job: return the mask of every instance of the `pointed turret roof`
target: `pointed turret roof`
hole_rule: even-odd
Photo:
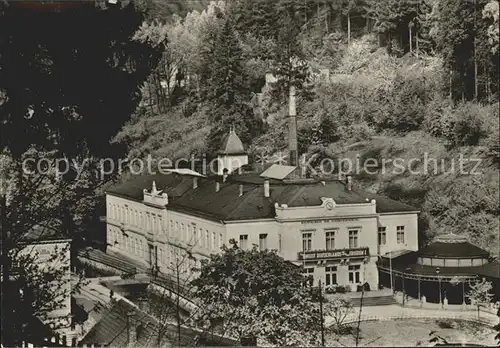
[[[224,137],[221,148],[218,154],[227,155],[241,155],[246,154],[244,147],[242,142],[236,133],[233,126],[232,128],[231,126],[229,134]]]

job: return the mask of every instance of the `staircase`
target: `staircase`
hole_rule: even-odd
[[[390,295],[386,296],[363,297],[363,307],[366,306],[373,306],[392,305],[397,304],[397,301]],[[361,302],[361,298],[357,297],[355,298],[351,298],[350,300],[354,307],[359,307]]]

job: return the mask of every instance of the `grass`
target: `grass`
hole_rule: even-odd
[[[359,347],[395,347],[428,346],[431,338],[431,331],[444,338],[450,343],[459,343],[478,344],[492,346],[496,344],[494,330],[484,325],[471,322],[456,320],[414,320],[407,319],[403,320],[381,321],[374,321],[362,322],[360,325],[360,334]],[[355,337],[352,335],[338,336],[330,332],[326,337],[326,342],[327,346],[338,347],[355,347]]]

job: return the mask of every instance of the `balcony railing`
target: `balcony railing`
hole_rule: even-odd
[[[298,253],[298,260],[307,260],[338,259],[342,259],[356,257],[365,257],[369,256],[369,247],[362,247],[364,248],[339,249],[327,250],[323,250],[303,251]]]

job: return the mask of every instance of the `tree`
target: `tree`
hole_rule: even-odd
[[[94,229],[87,223],[98,217],[96,197],[107,180],[99,175],[100,157],[115,158],[121,155],[121,148],[108,141],[130,116],[137,105],[139,87],[156,63],[159,56],[157,50],[130,39],[144,18],[138,3],[123,2],[119,5],[103,9],[92,2],[76,2],[70,7],[44,7],[48,11],[37,11],[23,2],[9,2],[9,6],[1,9],[0,18],[0,110],[2,129],[0,148],[2,158],[8,158],[7,170],[2,172],[0,199],[2,214],[2,342],[7,346],[11,346],[24,337],[26,320],[32,317],[41,317],[50,309],[58,306],[57,294],[44,291],[37,279],[39,273],[30,266],[30,258],[17,259],[23,236],[40,226],[48,226],[67,238],[74,238],[75,243],[84,238],[76,238],[78,233]],[[30,298],[17,296],[21,286],[33,289],[35,298],[43,299],[45,304],[36,311],[31,309]],[[25,308],[25,315],[17,321],[7,320],[16,308]],[[29,33],[24,24],[29,22],[36,26],[37,30]],[[22,275],[28,271],[34,273],[31,278]],[[57,280],[60,273],[56,273],[49,278]],[[14,264],[18,270],[12,274]],[[60,252],[53,252],[56,259]]]
[[[310,291],[302,286],[303,278],[300,268],[284,260],[273,251],[258,251],[255,247],[250,250],[240,250],[233,239],[230,248],[224,246],[222,254],[212,255],[208,262],[203,262],[199,277],[192,282],[196,289],[196,298],[207,305],[207,311],[202,317],[208,327],[219,327],[225,334],[239,338],[242,344],[246,341],[268,345],[301,345],[317,343],[319,331],[318,319],[320,310],[312,304]]]
[[[480,306],[486,306],[490,304],[494,294],[491,293],[492,287],[492,283],[487,281],[483,277],[482,280],[470,285],[470,289],[466,296],[470,300],[471,304],[477,306],[478,314],[478,320],[480,316]]]
[[[156,345],[159,346],[166,340],[169,342],[175,342],[177,346],[181,346],[181,327],[191,323],[195,313],[191,313],[181,305],[182,297],[190,298],[191,289],[190,284],[194,277],[193,269],[198,260],[192,254],[190,250],[185,250],[171,246],[174,250],[173,254],[173,259],[162,271],[155,274],[153,282],[154,289],[148,293],[147,304],[147,312],[154,316],[158,321],[155,340]],[[175,330],[171,329],[175,326]]]
[[[491,0],[484,8],[482,14],[483,18],[492,21],[488,28],[488,36],[491,47],[492,54],[498,52],[499,42],[499,1],[495,0]]]
[[[375,1],[370,1],[370,12],[375,20],[375,30],[385,37],[386,42],[390,44],[388,47],[390,53],[394,54],[400,50],[404,53],[408,51],[410,46],[410,34],[411,22],[413,24],[419,13],[419,3],[412,0],[391,0],[383,2]]]
[[[0,24],[1,46],[0,67],[0,89],[6,96],[1,108],[2,128],[1,148],[8,146],[16,160],[32,144],[42,144],[46,150],[56,149],[71,158],[88,149],[90,153],[98,157],[113,157],[121,155],[122,149],[109,141],[129,118],[139,102],[139,88],[160,59],[160,50],[130,39],[143,21],[144,14],[137,9],[134,2],[124,6],[111,6],[103,11],[91,2],[83,1],[71,7],[57,11],[41,11],[24,6],[19,2],[13,2],[3,12]],[[27,31],[24,23],[30,23],[39,29],[32,32]]]
[[[497,311],[497,317],[499,318],[499,322],[494,326],[494,328],[497,332],[495,339],[499,340],[498,341],[499,346],[500,344],[500,306]]]
[[[48,254],[40,255],[38,251],[37,242],[56,237],[69,239],[72,231],[66,222],[61,219],[61,207],[69,208],[78,211],[70,202],[80,194],[75,190],[83,183],[88,183],[87,173],[82,170],[80,179],[72,181],[62,180],[55,169],[54,162],[49,161],[51,153],[42,152],[31,149],[22,159],[28,158],[36,162],[43,158],[51,168],[41,167],[40,172],[33,171],[32,166],[23,166],[24,172],[19,170],[20,166],[6,150],[0,154],[0,184],[0,195],[2,266],[2,343],[11,345],[18,344],[20,340],[31,337],[33,328],[29,325],[39,318],[44,324],[51,324],[51,330],[58,330],[63,324],[58,320],[67,318],[58,318],[57,323],[50,316],[53,312],[64,308],[71,293],[77,292],[83,283],[81,279],[70,287],[69,271],[70,259],[69,248],[71,244],[47,249]],[[8,315],[11,319],[5,320]]]
[[[239,39],[230,18],[225,18],[219,29],[207,35],[210,45],[203,55],[205,68],[200,77],[200,97],[206,104],[208,108],[208,116],[212,126],[208,142],[209,153],[214,153],[219,148],[223,134],[227,133],[228,125],[234,125],[243,142],[248,144],[251,138],[260,132],[260,121],[255,117],[250,103],[252,96],[250,89],[248,76],[246,76],[243,59],[243,53]]]
[[[334,331],[339,334],[343,334],[345,331],[345,322],[347,318],[355,312],[352,304],[349,300],[342,296],[336,295],[327,302],[325,306],[325,313],[333,319],[335,327],[334,326]]]

